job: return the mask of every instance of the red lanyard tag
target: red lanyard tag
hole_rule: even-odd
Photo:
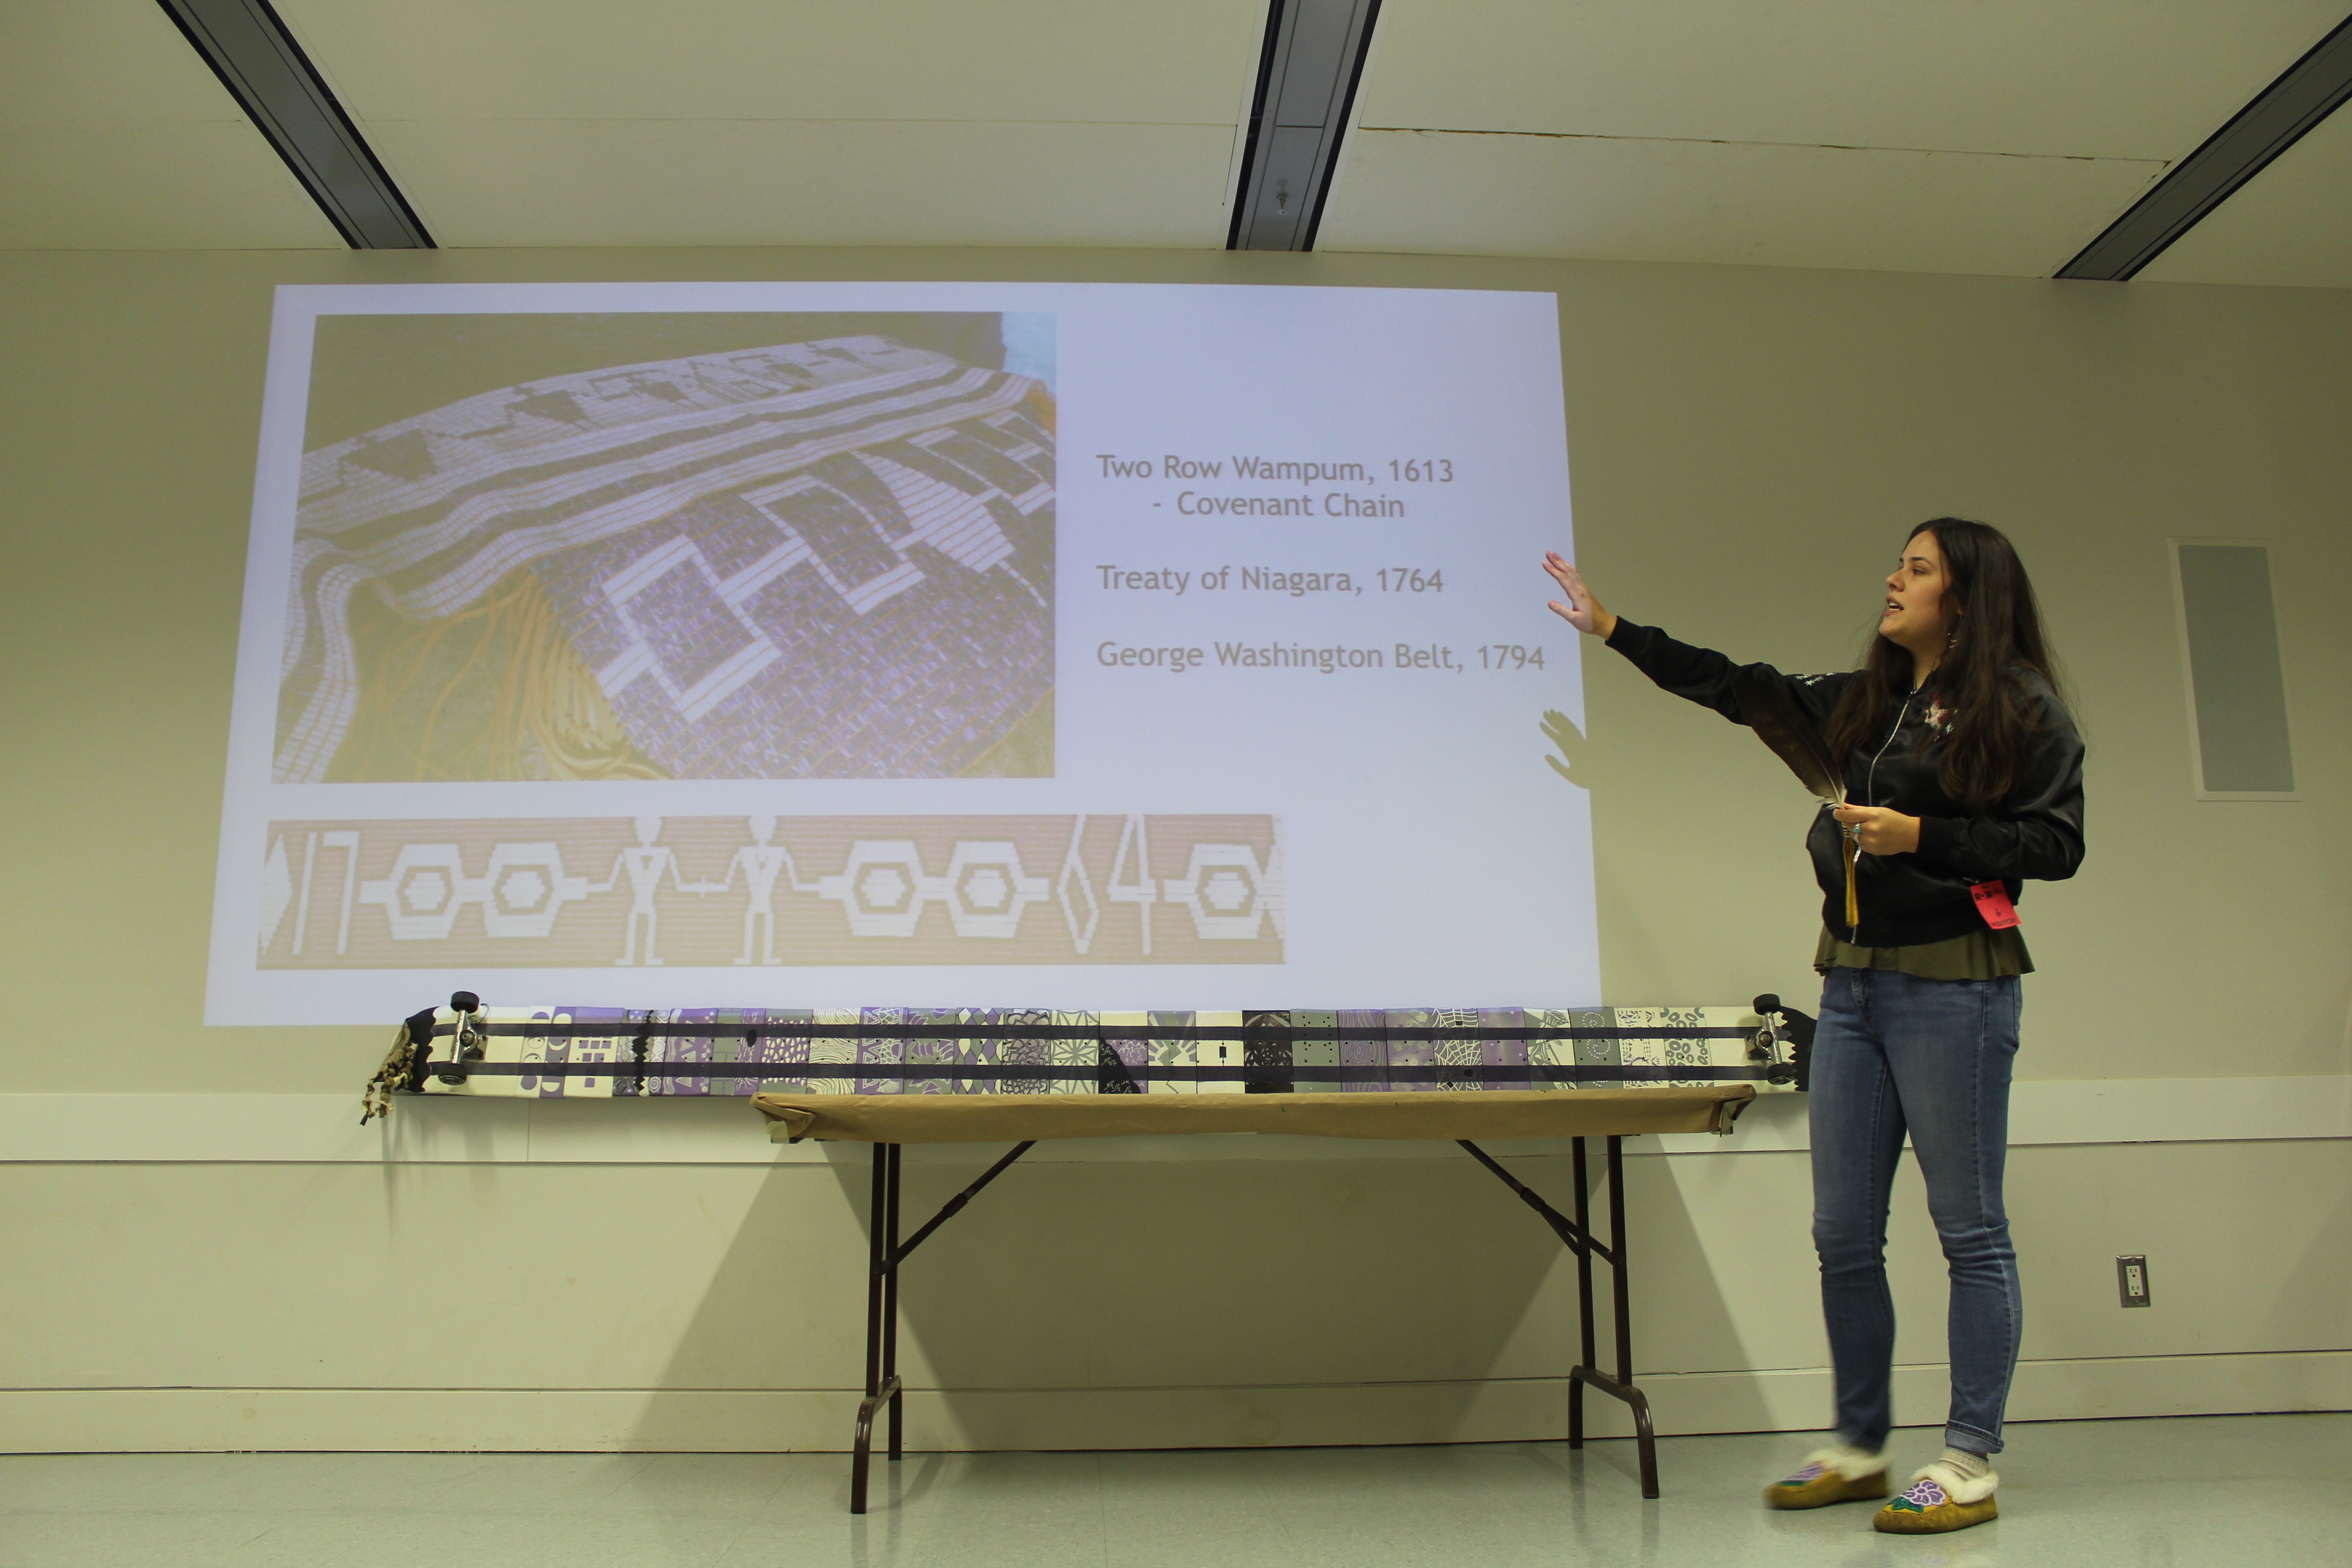
[[[1997,931],[2011,929],[2019,926],[2020,919],[2002,881],[1995,880],[1971,886],[1970,890],[1979,912],[1990,929]]]

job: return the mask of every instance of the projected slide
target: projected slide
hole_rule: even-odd
[[[221,846],[207,1015],[214,1023],[383,1021],[456,986],[614,1005],[1346,1005],[1596,1000],[1589,820],[1554,739],[1582,722],[1575,647],[1541,611],[1536,554],[1570,539],[1556,321],[1549,295],[1031,284],[288,287],[273,331]]]

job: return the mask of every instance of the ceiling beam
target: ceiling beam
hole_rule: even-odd
[[[1270,0],[1265,38],[1228,237],[1228,249],[1307,250],[1312,248],[1377,22],[1381,0]]]
[[[353,248],[435,248],[433,239],[268,0],[157,0],[216,75],[347,243]]]
[[[2056,274],[2060,279],[2119,280],[2129,279],[2352,95],[2352,17],[2348,17],[2249,103]]]

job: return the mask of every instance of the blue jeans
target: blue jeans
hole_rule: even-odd
[[[1842,966],[1827,975],[1811,1064],[1809,1098],[1816,1243],[1835,1380],[1836,1426],[1842,1439],[1873,1450],[1883,1447],[1892,1425],[1891,1365],[1896,1326],[1883,1261],[1891,1184],[1907,1131],[1926,1184],[1928,1205],[1949,1268],[1948,1342],[1951,1397],[1945,1439],[1950,1446],[1987,1455],[2001,1450],[2002,1415],[2020,1344],[2022,1299],[2002,1197],[2009,1093],[2022,1004],[2019,979],[1948,982]]]

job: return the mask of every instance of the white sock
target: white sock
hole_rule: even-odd
[[[1989,1457],[1947,1445],[1937,1462],[1945,1466],[1965,1479],[1979,1479],[1990,1473]]]

